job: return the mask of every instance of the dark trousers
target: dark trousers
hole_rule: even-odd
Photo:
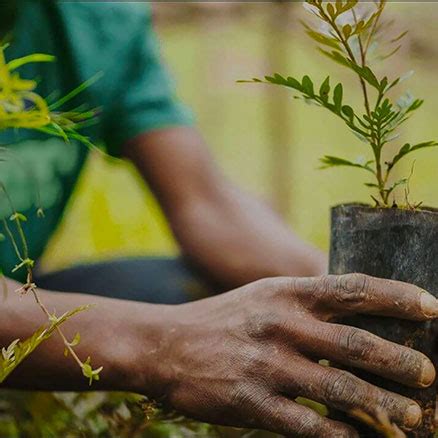
[[[211,296],[210,289],[184,260],[180,258],[146,258],[131,258],[77,266],[50,274],[35,274],[35,280],[37,285],[42,288],[56,291],[85,293],[94,295],[152,303],[171,304],[179,304]]]

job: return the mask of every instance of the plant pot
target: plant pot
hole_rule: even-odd
[[[330,264],[330,274],[362,273],[377,277],[398,280],[414,284],[427,290],[438,297],[438,211],[432,209],[415,211],[396,209],[373,208],[364,205],[353,204],[334,207],[332,213]],[[420,351],[432,359],[434,354],[436,339],[433,333],[436,328],[436,322],[414,322],[391,318],[357,315],[344,319],[340,322],[364,329],[384,338]],[[419,429],[406,434],[411,438],[431,438],[434,434],[434,419],[436,399],[436,385],[426,389],[409,388],[360,370],[349,370],[361,378],[371,383],[406,396],[418,402],[423,411],[423,422]],[[376,437],[376,432],[350,418],[348,422],[353,423],[362,437]]]

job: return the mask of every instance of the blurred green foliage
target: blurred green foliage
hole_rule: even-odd
[[[118,393],[107,394],[99,393],[76,394],[72,393],[28,393],[9,391],[1,391],[0,396],[0,438],[151,438],[264,438],[275,437],[271,434],[219,427],[188,420],[174,413],[166,414],[154,409],[143,397],[134,394]]]

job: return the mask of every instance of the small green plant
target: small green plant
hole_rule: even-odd
[[[4,55],[5,46],[0,46],[0,131],[11,128],[32,129],[62,138],[66,141],[73,139],[81,142],[89,147],[94,147],[88,138],[79,133],[79,129],[95,122],[96,110],[85,111],[77,110],[61,112],[60,108],[76,96],[98,78],[92,78],[61,99],[50,104],[41,96],[36,93],[37,81],[22,79],[16,71],[22,66],[32,62],[54,62],[54,57],[43,54],[34,54],[6,63]],[[17,264],[12,272],[24,269],[28,275],[24,285],[16,292],[24,295],[31,294],[39,307],[47,318],[47,324],[37,330],[32,336],[25,340],[15,340],[9,346],[2,348],[0,358],[0,384],[4,381],[17,366],[24,360],[43,342],[49,338],[56,332],[61,338],[64,344],[66,356],[70,354],[77,363],[84,375],[91,383],[99,378],[102,367],[93,370],[89,358],[85,361],[81,361],[74,348],[80,343],[80,335],[76,334],[73,340],[69,341],[60,328],[63,323],[78,313],[86,310],[91,306],[81,306],[59,316],[50,312],[41,299],[36,285],[33,280],[33,270],[34,262],[31,258],[22,224],[27,220],[26,216],[16,210],[3,182],[0,179],[0,189],[10,210],[10,218],[1,218],[5,233],[0,233],[0,240],[10,239],[17,257]],[[15,159],[13,153],[3,146],[0,150],[0,162]],[[3,281],[4,299],[7,299],[8,292],[6,282],[0,270]],[[36,215],[43,217],[44,213],[41,207],[37,206]],[[18,236],[18,241],[12,230],[12,226]]]
[[[393,168],[407,155],[420,149],[438,146],[437,141],[429,141],[402,144],[392,157],[384,159],[385,146],[399,138],[398,130],[423,103],[423,99],[414,99],[408,92],[394,102],[391,97],[391,91],[410,75],[390,79],[386,76],[379,78],[372,68],[373,61],[386,59],[394,55],[401,47],[400,42],[408,32],[405,31],[398,35],[389,37],[386,24],[381,20],[387,0],[379,0],[361,3],[357,0],[326,2],[319,0],[305,0],[304,7],[318,19],[312,24],[303,23],[307,34],[318,43],[320,53],[354,73],[358,77],[363,97],[363,108],[356,109],[345,103],[343,83],[338,83],[333,87],[329,76],[317,87],[307,74],[301,80],[276,74],[260,79],[256,78],[238,82],[265,83],[283,86],[298,92],[297,98],[324,108],[339,117],[359,139],[370,146],[372,150],[372,157],[365,159],[351,160],[330,155],[321,158],[322,168],[345,166],[355,167],[372,174],[374,178],[372,182],[367,182],[366,186],[376,190],[378,195],[372,197],[378,207],[388,207],[396,204],[394,193],[396,188],[404,186],[407,206],[413,208],[408,199],[410,177],[391,180]]]

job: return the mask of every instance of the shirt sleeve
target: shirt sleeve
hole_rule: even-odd
[[[185,126],[193,124],[193,118],[191,113],[176,97],[174,87],[169,75],[161,61],[158,48],[158,43],[152,26],[150,9],[144,6],[135,21],[135,28],[124,28],[133,37],[129,39],[123,58],[125,62],[123,75],[111,102],[107,103],[110,107],[105,109],[104,131],[103,138],[109,153],[114,156],[120,156],[122,146],[129,140],[140,134],[154,130],[175,126]],[[136,11],[137,15],[139,11],[137,7]]]

